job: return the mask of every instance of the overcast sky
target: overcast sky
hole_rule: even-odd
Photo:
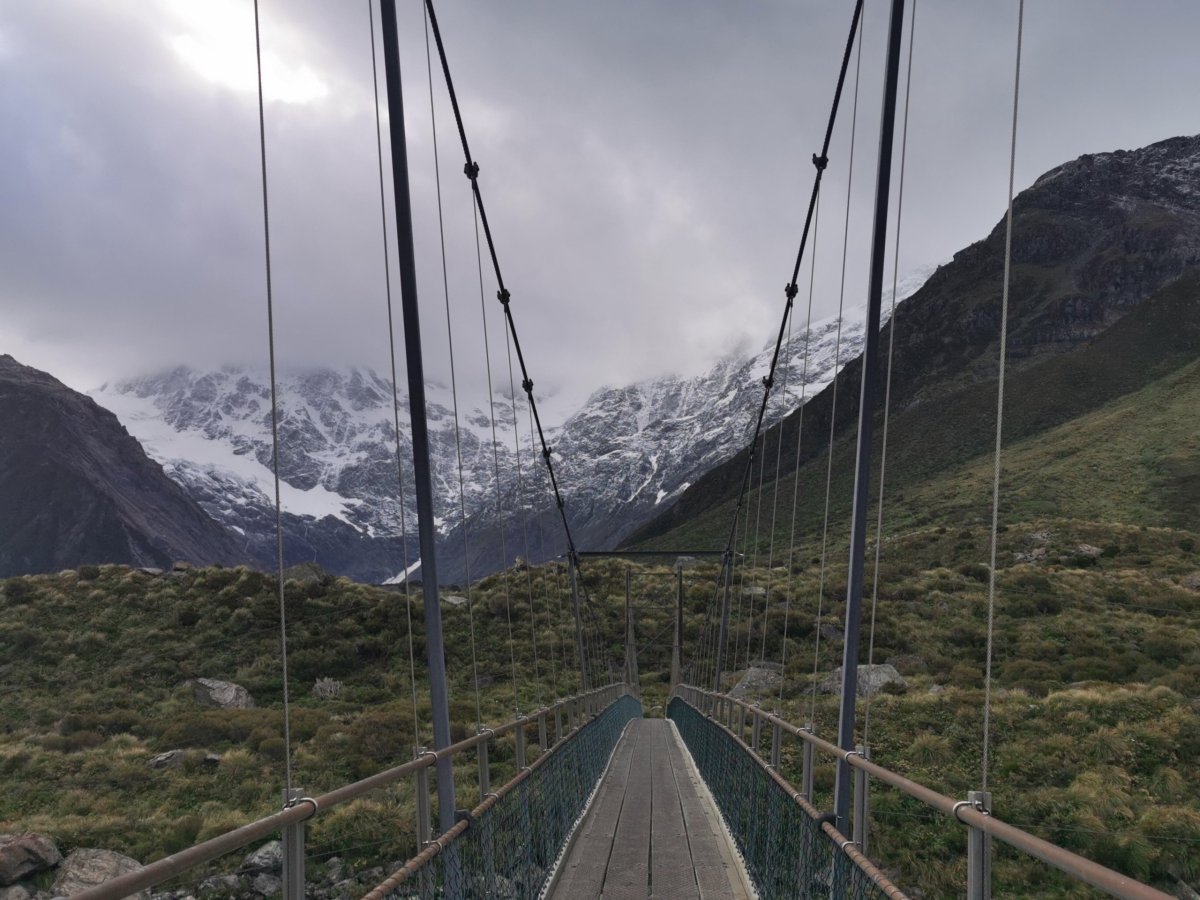
[[[442,0],[438,13],[536,393],[578,399],[597,387],[668,372],[695,373],[729,350],[761,347],[774,334],[795,252],[852,4],[849,0],[604,0]],[[252,3],[240,0],[0,0],[0,349],[82,388],[171,366],[266,365],[266,320]],[[382,246],[367,1],[261,0],[278,361],[286,368],[328,364],[387,367]],[[1018,189],[1064,160],[1198,131],[1200,5],[1188,0],[1031,0],[1027,5],[1017,172]],[[918,0],[900,274],[941,261],[988,231],[1004,212],[1017,2]],[[430,378],[446,378],[446,331],[421,0],[400,0],[401,47],[426,359]],[[436,59],[433,105],[438,119],[450,297],[461,391],[482,397],[480,306],[470,195]],[[888,2],[867,0],[851,203],[847,304],[863,303]],[[837,311],[853,102],[852,75],[831,154],[818,240],[816,316]],[[485,265],[485,292],[495,360],[503,350],[494,285]]]

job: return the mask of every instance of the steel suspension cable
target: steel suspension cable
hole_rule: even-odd
[[[785,309],[776,337],[772,359],[767,375],[763,379],[763,397],[759,405],[753,435],[748,446],[747,459],[725,547],[726,555],[733,552],[737,523],[751,480],[756,448],[761,431],[790,311],[798,292],[797,280],[812,224],[822,178],[829,161],[828,153],[849,65],[863,9],[863,0],[857,0],[845,46],[820,154],[814,154],[812,159],[816,172],[797,254],[789,282],[785,287]]]
[[[1018,16],[1009,171],[1004,270],[1002,292],[999,361],[992,498],[986,649],[981,791],[986,791],[988,786],[994,626],[995,591],[1003,419],[1004,387],[1006,367],[1007,334],[1011,273],[1014,184],[1023,25],[1024,0],[1018,0]]]
[[[284,553],[279,465],[278,406],[274,327],[272,269],[271,260],[267,165],[259,3],[254,0],[254,15],[262,196],[269,367],[271,395],[272,465],[275,507],[277,580],[280,631],[285,755],[285,780],[288,802],[292,796],[292,767],[285,589],[284,584]]]
[[[784,380],[779,402],[781,410],[778,431],[777,451],[772,506],[767,570],[762,628],[762,641],[760,653],[760,664],[765,664],[768,618],[770,604],[774,558],[775,538],[784,432],[784,420],[787,414],[787,399],[792,363],[791,349],[793,324],[792,310],[789,310],[785,354]]]
[[[532,623],[533,594],[528,535],[528,524],[525,512],[525,504],[528,498],[521,459],[520,438],[520,427],[515,390],[514,371],[512,361],[512,344],[506,332],[506,351],[507,355],[516,471],[517,491],[516,506],[519,511],[518,517],[523,541],[524,561],[529,603]],[[535,680],[538,684],[537,691],[540,705],[540,677],[537,673],[537,650],[535,642],[533,647],[535,662]]]
[[[807,396],[808,371],[810,358],[812,314],[815,284],[816,250],[819,233],[819,196],[814,218],[813,241],[813,252],[810,256],[810,277],[805,328],[805,339],[802,370],[795,458],[793,468],[794,476],[788,564],[788,589],[785,595],[785,611],[781,658],[781,672],[779,702],[781,709],[787,677],[787,642],[789,633],[791,600],[794,592],[793,572],[796,546],[796,527],[799,485],[799,473]]]
[[[488,393],[489,419],[491,428],[495,486],[503,571],[503,578],[508,644],[510,658],[514,713],[519,714],[519,701],[517,691],[518,678],[515,656],[515,642],[512,624],[510,571],[505,532],[505,520],[499,460],[499,441],[497,433],[493,384],[487,321],[477,199],[472,196],[475,226],[475,243],[480,294],[481,323],[483,332]]]
[[[538,644],[534,606],[533,563],[530,551],[528,532],[528,520],[522,517],[522,524],[524,544],[526,553],[526,574],[529,609],[531,640],[534,660],[535,680],[537,687],[537,706],[542,706],[542,692]],[[527,483],[521,488],[523,496],[530,498],[530,509],[534,508],[533,499],[534,495],[533,486]],[[530,414],[530,433],[531,451],[534,445],[533,423]],[[520,469],[518,460],[519,485],[521,481]],[[538,530],[540,535],[541,530],[539,525]]]
[[[385,183],[382,151],[381,120],[378,93],[378,80],[373,13],[373,0],[368,0],[369,25],[371,34],[371,50],[381,222],[390,361],[390,370],[393,405],[393,421],[400,513],[402,552],[404,566],[402,580],[404,592],[407,623],[409,663],[413,713],[413,730],[414,750],[421,745],[415,666],[415,653],[411,602],[409,594],[409,580],[410,570],[401,443],[398,387],[389,258]]]
[[[756,493],[754,536],[752,545],[748,547],[751,553],[749,609],[746,649],[746,669],[750,668],[754,627],[755,599],[757,589],[756,580],[757,561],[759,545],[764,477],[767,466],[768,432],[764,432],[762,436],[758,475],[758,487]],[[790,305],[785,313],[785,322],[790,320]],[[769,394],[765,399],[769,402]]]
[[[471,586],[469,528],[465,500],[465,491],[453,334],[449,295],[442,192],[441,188],[435,101],[434,97],[428,22],[425,18],[425,44],[431,120],[431,129],[437,203],[442,276],[451,386],[460,515],[464,550],[464,579],[469,627],[469,641],[476,712],[476,732],[482,729],[482,721],[475,628]]]
[[[826,578],[834,446],[836,433],[836,415],[839,392],[839,373],[841,362],[842,333],[848,248],[848,238],[851,204],[858,101],[861,71],[862,29],[860,29],[857,56],[851,126],[840,285],[836,335],[828,445],[823,524],[818,587],[818,603],[815,634],[810,722],[815,722],[816,700],[824,593]]]
[[[868,666],[874,665],[874,659],[884,508],[884,499],[890,414],[890,403],[894,357],[895,315],[897,301],[901,230],[906,162],[908,125],[911,95],[911,81],[917,0],[912,0],[909,24],[909,38],[896,216],[896,229],[893,253],[893,282],[888,325],[888,346],[882,428],[879,485],[878,492],[868,656]],[[872,692],[866,692],[863,728],[863,745],[869,744],[872,701]]]
[[[565,504],[556,477],[551,456],[552,451],[547,442],[533,392],[533,382],[529,375],[510,306],[511,296],[504,282],[493,237],[487,217],[478,180],[480,168],[472,157],[444,46],[432,0],[424,1],[438,51],[465,158],[464,171],[470,181],[478,214],[493,266],[498,288],[497,297],[502,305],[508,332],[522,375],[522,386],[527,398],[537,431],[543,457],[550,479],[570,556],[577,564],[577,552],[565,511]]]

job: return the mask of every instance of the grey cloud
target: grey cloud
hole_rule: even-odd
[[[602,384],[705,367],[717,352],[764,343],[773,335],[793,261],[851,3],[573,2],[439,3],[444,35],[523,342],[538,390],[578,396]],[[8,2],[0,10],[0,338],[26,358],[84,386],[170,364],[262,363],[266,342],[257,120],[254,98],[202,81],[183,66],[168,44],[179,10],[166,3]],[[386,369],[383,264],[365,4],[263,1],[264,48],[303,56],[330,91],[311,105],[270,103],[267,130],[279,360],[284,366],[360,363]],[[1183,1],[1146,5],[1065,0],[1028,9],[1017,185],[1078,154],[1134,146],[1197,129],[1183,86],[1200,82],[1200,62],[1188,39],[1200,27],[1200,10]],[[1015,5],[919,0],[900,273],[939,261],[986,232],[1002,215],[1006,185]],[[412,1],[400,13],[426,359],[432,378],[449,377],[421,6]],[[467,403],[482,398],[480,300],[471,205],[458,142],[435,61],[434,76],[449,282],[459,380]],[[846,302],[859,304],[865,291],[886,3],[868,0],[846,275]],[[848,93],[834,143],[817,238],[816,316],[835,311],[840,289],[851,101]],[[484,297],[494,365],[504,360],[499,311],[485,257]]]

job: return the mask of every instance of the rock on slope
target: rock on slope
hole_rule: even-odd
[[[0,355],[0,512],[0,576],[53,571],[85,563],[122,563],[160,567],[179,559],[203,562],[235,563],[245,559],[240,545],[153,462],[111,413],[41,371],[22,365],[8,355]]]

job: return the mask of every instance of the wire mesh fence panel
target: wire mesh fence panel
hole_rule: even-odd
[[[386,895],[397,900],[437,898],[496,898],[500,900],[536,900],[551,875],[556,861],[599,780],[628,721],[641,715],[641,702],[628,696],[618,699],[530,769],[524,778],[507,790],[459,836]]]
[[[823,832],[820,821],[810,816],[752,754],[728,732],[682,699],[672,699],[668,712],[690,752],[733,837],[760,898],[850,898],[868,900],[888,900],[886,892]]]

